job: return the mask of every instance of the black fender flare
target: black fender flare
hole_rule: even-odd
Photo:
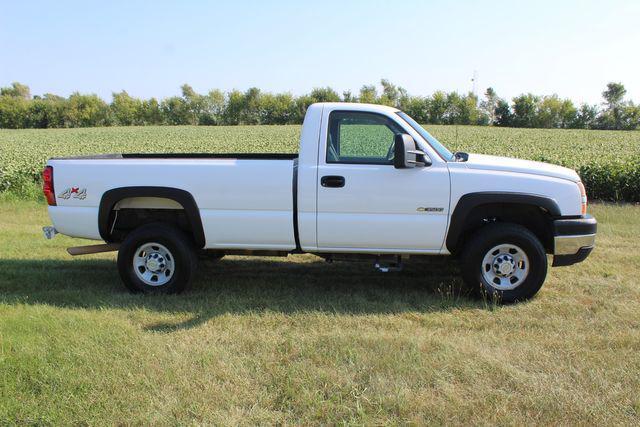
[[[98,227],[100,235],[105,242],[111,242],[109,226],[111,212],[117,203],[123,199],[135,197],[154,197],[170,199],[181,205],[184,209],[191,226],[193,233],[193,237],[197,246],[201,248],[205,246],[205,237],[199,210],[192,194],[184,190],[170,187],[139,186],[113,188],[107,191],[102,195],[100,202],[98,216]]]
[[[467,218],[473,209],[480,206],[494,203],[523,205],[532,206],[544,209],[554,218],[561,217],[561,212],[556,200],[544,196],[522,193],[500,192],[476,192],[463,195],[459,200],[451,216],[448,230],[446,238],[446,247],[452,253],[457,249],[456,246],[464,230]]]

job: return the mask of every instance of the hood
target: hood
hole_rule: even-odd
[[[547,163],[503,157],[475,154],[469,154],[468,161],[464,163],[471,169],[490,170],[512,172],[546,176],[564,179],[576,182],[580,181],[579,176],[574,170],[560,166]]]

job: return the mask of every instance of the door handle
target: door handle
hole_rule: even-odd
[[[340,188],[345,186],[345,178],[342,176],[323,176],[321,179],[321,184],[323,187],[327,187]]]

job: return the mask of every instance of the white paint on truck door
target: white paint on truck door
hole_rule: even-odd
[[[425,252],[438,252],[442,248],[447,223],[450,186],[448,169],[445,162],[434,158],[431,166],[406,169],[395,169],[393,165],[393,143],[395,133],[409,133],[418,141],[418,137],[400,121],[395,120],[392,112],[388,114],[324,109],[329,124],[321,136],[318,165],[317,238],[319,251],[334,250],[368,252]]]

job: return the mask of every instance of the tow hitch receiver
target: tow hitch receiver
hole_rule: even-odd
[[[403,267],[401,256],[397,255],[394,260],[385,260],[383,261],[379,258],[377,258],[375,263],[374,268],[379,271],[385,273],[393,271],[402,271]]]
[[[58,232],[53,226],[46,226],[42,228],[43,232],[45,238],[49,240],[53,239]]]

